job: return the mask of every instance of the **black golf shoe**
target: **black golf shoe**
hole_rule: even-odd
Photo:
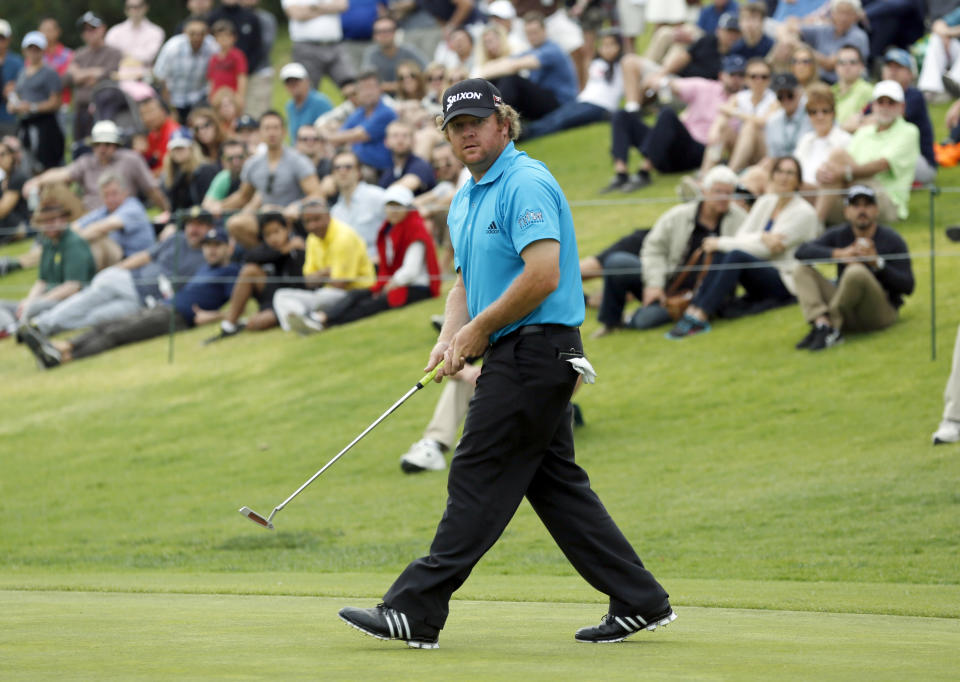
[[[439,648],[438,641],[439,630],[417,621],[408,618],[406,614],[391,608],[382,603],[376,607],[368,609],[345,607],[339,611],[339,617],[349,625],[366,634],[381,640],[389,640],[396,639],[405,641],[410,648],[435,649]]]
[[[638,615],[628,616],[616,616],[608,613],[597,626],[582,628],[575,633],[575,641],[593,643],[612,643],[622,641],[631,635],[641,630],[654,630],[659,626],[665,626],[676,619],[676,615],[669,605],[664,611],[654,616],[642,617]]]
[[[42,368],[48,369],[59,366],[62,360],[60,353],[51,343],[37,328],[30,324],[22,324],[18,329],[17,335],[34,355]]]

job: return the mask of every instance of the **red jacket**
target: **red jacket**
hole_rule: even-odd
[[[374,293],[378,293],[402,265],[407,248],[414,242],[424,242],[426,264],[430,279],[429,285],[433,298],[440,295],[440,273],[435,244],[420,215],[416,210],[411,209],[405,218],[394,226],[387,221],[380,228],[377,239],[377,246],[379,257],[378,282],[371,288]],[[397,287],[387,292],[387,300],[390,307],[398,307],[407,303],[408,287]]]

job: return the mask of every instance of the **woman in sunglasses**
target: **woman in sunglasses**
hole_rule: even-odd
[[[850,143],[851,135],[837,125],[835,113],[835,98],[831,89],[824,84],[816,84],[807,89],[806,109],[813,129],[801,136],[796,148],[795,154],[803,169],[803,191],[811,191],[817,188],[817,172],[823,163],[827,160],[834,149],[845,149]]]

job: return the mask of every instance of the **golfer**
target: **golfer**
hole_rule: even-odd
[[[477,562],[501,535],[525,495],[574,568],[593,586],[610,597],[608,614],[598,626],[583,628],[574,635],[581,642],[616,642],[638,631],[668,624],[675,618],[666,593],[643,564],[590,487],[587,474],[575,463],[570,398],[578,376],[575,364],[592,373],[583,356],[579,327],[584,318],[584,303],[572,216],[560,187],[544,165],[513,147],[520,130],[518,114],[502,101],[498,89],[483,79],[468,79],[444,91],[442,117],[437,120],[456,154],[473,176],[453,199],[448,218],[458,277],[447,298],[444,324],[426,366],[427,372],[443,361],[437,380],[462,370],[466,358],[483,355],[483,367],[449,474],[447,506],[427,556],[411,563],[385,594],[382,604],[373,609],[343,608],[339,617],[354,627],[379,639],[401,639],[414,648],[437,648],[439,631],[445,626],[452,594],[462,585]]]

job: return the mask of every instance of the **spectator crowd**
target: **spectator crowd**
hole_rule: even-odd
[[[598,193],[641,193],[658,174],[677,174],[681,203],[665,211],[649,230],[638,230],[581,263],[583,279],[603,278],[597,335],[669,325],[668,339],[681,340],[710,331],[712,322],[798,302],[807,330],[796,347],[815,351],[837,345],[847,335],[891,326],[914,284],[907,247],[896,228],[908,215],[911,188],[935,181],[941,160],[927,105],[957,99],[946,114],[951,144],[960,143],[960,0],[924,3],[859,0],[715,0],[711,4],[668,0],[283,0],[280,18],[249,0],[188,0],[182,21],[169,33],[150,21],[147,0],[125,0],[123,21],[112,24],[91,10],[78,17],[48,16],[20,36],[0,17],[0,242],[35,239],[27,254],[0,258],[0,274],[36,268],[36,281],[22,300],[0,301],[0,338],[17,338],[48,368],[159,334],[211,323],[219,325],[210,342],[273,326],[307,335],[439,295],[441,280],[453,266],[445,215],[454,194],[470,177],[436,124],[445,88],[468,77],[486,78],[523,118],[520,142],[599,122],[609,129],[612,177]],[[292,61],[275,65],[270,57],[280,24],[290,33]],[[61,40],[62,22],[76,23],[83,44],[67,47]],[[275,81],[281,83],[286,105],[271,109]],[[835,280],[815,263],[836,262]]]

